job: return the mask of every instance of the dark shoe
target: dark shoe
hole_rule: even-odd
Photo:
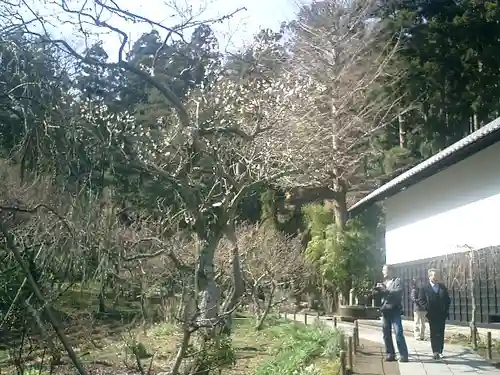
[[[391,355],[387,355],[385,358],[385,361],[388,362],[394,362],[395,360],[395,356]]]
[[[405,357],[400,357],[399,360],[400,363],[407,363],[408,361],[408,357],[404,356]]]
[[[442,359],[441,358],[441,357],[439,353],[434,353],[433,359],[434,358],[436,360]]]

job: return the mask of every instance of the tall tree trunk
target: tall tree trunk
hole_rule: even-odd
[[[338,168],[335,173],[336,177],[334,180],[334,188],[336,195],[333,206],[334,212],[335,222],[338,228],[337,232],[337,236],[340,237],[345,228],[348,219],[347,200],[347,185],[345,181],[340,177],[340,171]],[[349,299],[349,294],[352,287],[352,277],[349,277],[345,286],[341,291],[344,299]],[[337,238],[337,242],[341,239]]]
[[[476,131],[480,129],[480,124],[477,113],[474,113],[473,118],[473,131]]]
[[[347,200],[347,187],[345,182],[341,177],[336,177],[333,184],[335,193],[335,197],[333,206],[335,222],[340,229],[344,229],[348,219]],[[340,173],[339,169],[336,173]]]
[[[343,296],[347,299],[347,304],[351,305],[351,300],[350,296],[353,283],[352,282],[352,278],[350,277],[346,279],[344,287],[342,291]]]
[[[481,125],[478,115],[477,110],[476,108],[476,111],[473,107],[473,113],[474,111],[473,118],[473,131],[476,131],[480,129]],[[478,61],[478,71],[480,75],[482,71],[482,65],[481,61]]]
[[[333,169],[333,189],[335,197],[334,200],[334,215],[335,221],[339,229],[343,230],[348,219],[347,202],[346,203],[347,187],[346,182],[343,178],[343,169],[341,165],[335,165]],[[332,148],[335,154],[341,154],[341,141],[338,137],[338,121],[336,121],[336,116],[337,108],[333,102],[331,107],[332,127]]]
[[[469,274],[470,282],[469,286],[470,292],[472,309],[471,313],[470,330],[471,342],[474,350],[477,350],[478,346],[477,334],[476,317],[477,304],[475,290],[476,265],[476,254],[474,249],[469,249]]]
[[[398,116],[399,132],[399,146],[402,148],[406,148],[406,129],[403,117],[401,114]]]

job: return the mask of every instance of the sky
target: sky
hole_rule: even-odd
[[[253,36],[262,28],[270,28],[278,31],[281,22],[292,20],[301,3],[311,1],[309,0],[114,0],[122,8],[166,25],[174,25],[183,19],[177,15],[186,12],[187,7],[191,8],[193,14],[197,14],[197,20],[216,18],[232,13],[239,8],[247,8],[240,11],[229,20],[212,26],[218,38],[221,50],[236,50],[251,42]],[[80,30],[74,26],[76,17],[63,12],[58,5],[51,4],[49,0],[32,0],[37,2],[36,11],[46,19],[52,21],[53,26],[48,31],[70,42],[80,50],[86,47],[85,41]],[[128,33],[131,40],[136,40],[142,33],[151,31],[151,26],[143,23],[133,24],[115,16],[104,15],[103,19]],[[101,39],[111,59],[116,56],[120,43],[119,34],[101,34],[94,35],[93,39]],[[85,1],[92,2],[91,0],[66,0],[73,9],[78,9]],[[86,28],[94,33],[100,29],[94,26]],[[172,8],[173,1],[177,5],[177,10]],[[27,11],[25,18],[29,18],[29,12]],[[60,2],[60,0],[53,0],[53,2]]]

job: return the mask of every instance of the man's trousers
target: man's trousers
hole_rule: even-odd
[[[420,311],[416,310],[415,312],[414,310],[414,338],[423,340],[425,336],[426,320],[427,322],[426,315],[426,311]]]
[[[444,338],[445,326],[446,318],[433,318],[429,319],[430,336],[431,346],[432,350],[434,354],[439,353],[437,354],[442,354],[444,345]]]

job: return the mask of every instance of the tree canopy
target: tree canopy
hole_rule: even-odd
[[[6,259],[0,282],[8,286],[0,301],[2,312],[18,303],[19,311],[44,310],[69,356],[82,375],[86,373],[58,325],[48,301],[55,300],[64,283],[98,284],[99,312],[105,311],[107,290],[123,288],[123,279],[138,284],[143,321],[147,321],[148,292],[168,284],[169,294],[182,294],[183,341],[170,373],[209,373],[207,359],[217,353],[218,335],[230,336],[234,311],[247,301],[255,306],[260,328],[280,288],[296,295],[308,293],[310,285],[321,291],[348,293],[350,289],[364,290],[383,262],[383,216],[378,207],[358,218],[349,218],[348,205],[397,174],[499,116],[500,58],[495,52],[500,36],[498,3],[491,1],[315,1],[298,9],[295,18],[277,30],[259,30],[249,45],[232,54],[221,50],[212,25],[231,18],[231,14],[215,19],[202,19],[184,13],[178,26],[159,23],[128,11],[115,2],[92,1],[51,3],[59,12],[50,19],[28,6],[35,1],[20,0],[19,4],[3,2],[0,20],[0,164],[6,172],[0,184],[0,255]],[[70,23],[89,44],[82,48],[76,48],[71,39],[55,37],[49,27]],[[134,40],[111,22],[113,18],[144,25],[150,30]],[[102,33],[113,33],[122,42],[115,56],[103,44]],[[192,344],[204,355],[190,355]],[[284,268],[275,259],[281,257],[289,262]],[[38,301],[29,303],[32,292]]]

